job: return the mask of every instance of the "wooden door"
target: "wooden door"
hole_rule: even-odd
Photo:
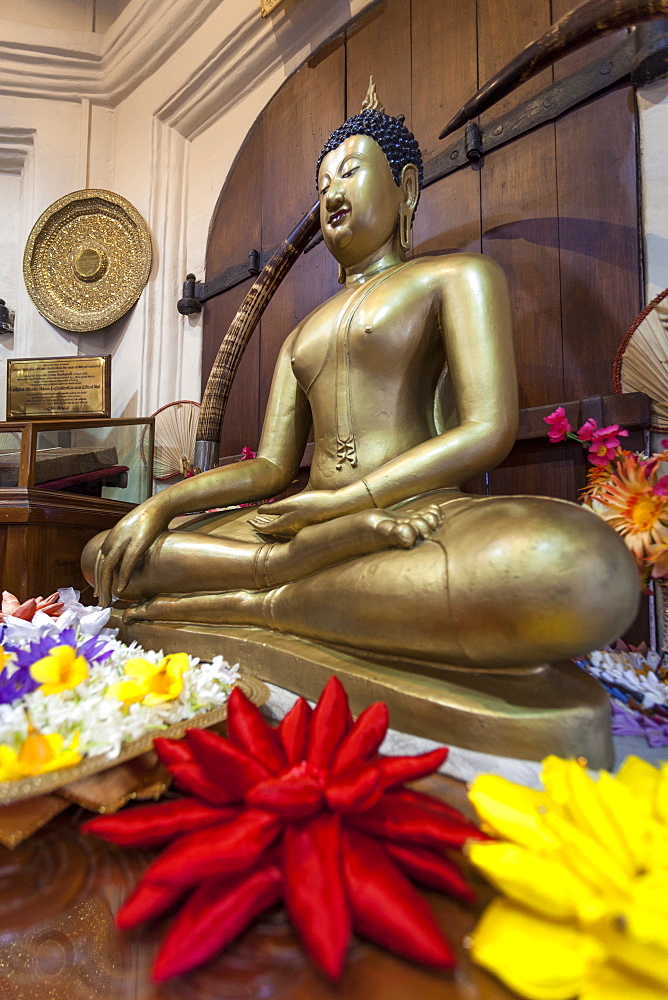
[[[445,177],[423,192],[414,227],[414,254],[474,250],[491,255],[503,265],[511,288],[521,407],[532,407],[612,392],[611,369],[616,347],[641,306],[636,169],[636,120],[632,90],[622,86],[490,153],[481,163]],[[452,115],[483,82],[577,3],[573,0],[385,0],[315,56],[285,83],[252,128],[223,189],[212,222],[207,253],[207,280],[246,259],[250,248],[268,250],[282,240],[315,200],[314,162],[330,132],[359,108],[372,72],[388,114],[404,114],[428,159],[444,148],[436,136]],[[238,454],[244,445],[256,447],[276,355],[285,336],[303,316],[336,290],[337,267],[322,244],[297,263],[269,307],[243,361],[230,400],[221,441],[221,455]],[[479,492],[544,494],[575,499],[584,476],[578,448],[561,451],[541,442],[519,445],[499,468],[469,486]],[[203,379],[204,386],[219,343],[250,282],[214,298],[205,305]],[[495,118],[553,81],[621,42],[618,34],[589,47],[538,76],[488,112],[483,120]]]

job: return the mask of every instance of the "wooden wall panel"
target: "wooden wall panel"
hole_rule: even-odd
[[[261,225],[262,221],[263,121],[261,117],[252,128],[232,167],[217,203],[208,237],[206,261],[206,276],[209,281],[223,270],[246,260],[249,250],[260,248],[262,237]]]
[[[516,358],[520,388],[520,407],[541,405],[564,398],[561,351],[561,316],[559,296],[559,269],[557,188],[552,127],[548,126],[519,139],[509,147],[496,150],[488,155],[481,175],[483,230],[483,251],[500,262],[509,281],[513,310]]]
[[[478,87],[476,0],[418,0],[412,4],[411,17],[412,61],[412,102],[411,127],[418,140],[425,160],[437,155],[450,140],[439,140],[438,135],[446,123]]]
[[[601,57],[614,49],[625,40],[628,34],[627,28],[600,38],[588,44],[556,62],[553,67],[555,79],[560,79]],[[552,0],[551,6],[553,23],[582,4],[583,0]]]
[[[407,127],[411,128],[411,5],[410,0],[386,0],[358,25],[349,30],[346,48],[347,54],[346,74],[347,118],[358,113],[368,89],[369,77],[373,75],[381,101],[387,113],[394,116],[405,114]]]
[[[642,305],[641,268],[639,260],[635,106],[632,88],[620,87],[567,114],[556,123],[557,170],[559,183],[561,288],[565,379],[565,395],[567,399],[611,391],[612,360],[621,339]],[[624,29],[593,43],[554,64],[555,78],[559,79],[604,56],[624,42],[628,34]],[[552,0],[553,19],[557,20],[578,5],[574,0]]]
[[[345,121],[344,89],[345,69],[345,47],[342,39],[305,66],[287,82],[272,101],[264,116],[264,178],[262,202],[262,228],[263,248],[268,249],[284,240],[316,200],[315,168],[319,154],[330,133]],[[277,354],[285,338],[298,322],[338,288],[336,265],[323,257],[322,247],[300,259],[282,285],[263,316],[260,335],[260,420],[263,416]]]
[[[522,442],[516,444],[509,456],[489,475],[489,492],[495,495],[506,495],[525,494],[558,497],[577,502],[580,490],[586,485],[586,467],[582,447],[572,442],[562,448],[551,444],[547,440]]]
[[[523,47],[538,38],[551,24],[551,0],[477,0],[478,55],[479,61],[478,73],[481,86],[493,75],[516,56]],[[549,86],[552,81],[552,69],[548,68],[503,99],[481,117],[483,122],[501,116],[545,87]]]
[[[513,307],[521,406],[539,405],[562,397],[560,337],[559,274],[556,175],[553,126],[547,125],[507,146],[494,151],[486,157],[481,172],[481,200],[483,251],[501,262],[510,283]],[[545,0],[478,0],[479,72],[481,81],[486,80],[550,25],[550,2]],[[495,117],[551,82],[551,71],[546,71],[487,113],[487,117]]]
[[[249,249],[260,249],[262,240],[261,225],[263,123],[261,118],[253,128],[239,154],[221,194],[214,214],[207,247],[206,278],[210,280],[229,267],[247,260]],[[229,399],[221,436],[221,455],[238,454],[244,446],[257,447],[258,434],[259,339],[256,331],[246,350]],[[251,279],[204,303],[203,321],[202,394],[220,343],[252,283]]]
[[[445,145],[437,137],[445,124],[478,87],[476,0],[452,0],[445,4],[438,0],[421,0],[412,5],[411,31],[412,41],[412,127],[421,148],[425,161],[441,152]],[[467,167],[427,188],[422,194],[414,226],[414,251],[418,254],[458,250],[481,251],[480,212],[480,173],[473,167]]]
[[[640,308],[637,201],[635,181],[636,172],[635,127],[634,115],[627,105],[629,91],[614,91],[573,112],[557,123],[556,136],[559,209],[559,228],[564,364],[565,371],[564,398],[571,399],[612,392],[612,363],[617,347]],[[612,137],[603,156],[597,142],[587,143],[583,136],[604,134]]]
[[[486,156],[480,173],[481,187],[482,250],[500,262],[509,281],[513,314],[515,347],[521,408],[563,399],[563,373],[561,351],[561,313],[559,295],[558,208],[553,125],[548,125]],[[478,42],[479,76],[483,83],[551,24],[550,0],[478,0]],[[488,489],[491,494],[544,492],[546,483],[541,456],[523,447],[523,462],[517,462],[517,452],[501,468],[488,474]],[[552,82],[552,70],[547,70],[486,112],[483,122],[494,119]]]

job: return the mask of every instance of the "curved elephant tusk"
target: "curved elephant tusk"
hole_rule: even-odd
[[[262,315],[284,278],[319,228],[319,203],[316,203],[282,244],[264,267],[246,296],[222,340],[207,383],[197,428],[194,464],[196,471],[202,471],[217,464],[221,428],[233,380],[246,347]]]
[[[563,17],[538,39],[531,43],[510,62],[493,76],[457,113],[440,133],[441,140],[489,108],[517,87],[555,61],[583,46],[594,39],[632,25],[668,16],[668,0],[590,0]]]

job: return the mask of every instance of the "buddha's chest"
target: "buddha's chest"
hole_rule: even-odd
[[[357,289],[351,294],[343,293],[334,297],[313,313],[303,324],[294,346],[292,361],[293,371],[302,388],[311,399],[317,390],[325,390],[339,380],[344,368],[350,376],[371,386],[376,379],[398,384],[416,376],[426,366],[442,367],[442,351],[436,316],[430,302],[415,296],[401,282],[388,280],[366,289]]]

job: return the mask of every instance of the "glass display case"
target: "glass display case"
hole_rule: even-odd
[[[152,493],[154,418],[123,419],[92,418],[84,419],[13,420],[0,423],[0,590],[8,590],[23,601],[32,596],[49,594],[64,586],[81,590],[83,603],[95,604],[94,594],[81,573],[81,554],[87,542],[98,533],[108,529]]]
[[[132,419],[103,419],[20,421],[0,422],[0,488],[26,488],[122,501],[129,504],[138,504],[150,495],[152,488],[154,418]]]

